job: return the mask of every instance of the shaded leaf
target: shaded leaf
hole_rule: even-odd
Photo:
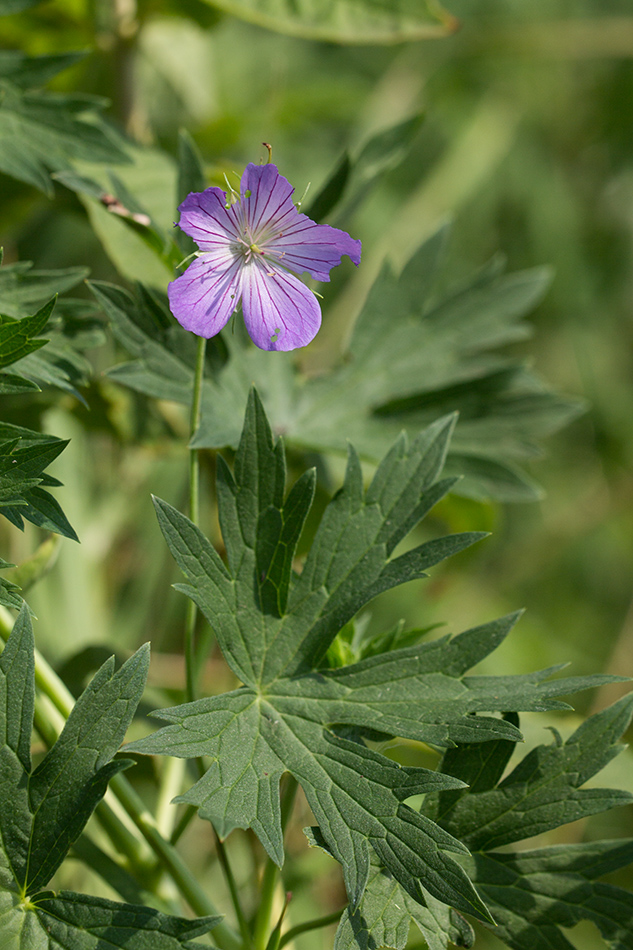
[[[631,950],[633,946],[633,894],[617,886],[599,881],[600,877],[633,862],[633,840],[619,842],[605,841],[566,845],[512,854],[499,853],[477,854],[468,859],[474,877],[493,910],[496,923],[494,934],[514,950],[534,950],[537,946],[554,950],[575,950],[560,928],[571,928],[583,920],[594,923],[610,950]]]
[[[37,187],[50,196],[54,195],[49,173],[71,168],[73,160],[110,163],[125,162],[129,160],[119,144],[100,117],[100,113],[107,104],[105,100],[90,95],[51,93],[36,91],[24,91],[5,79],[0,84],[0,169],[6,174]]]
[[[497,784],[505,752],[497,746],[489,754],[492,758],[487,760],[488,774],[484,782],[473,781],[471,764],[464,768],[468,756],[474,755],[469,748],[446,753],[442,769],[472,784],[467,795],[440,796],[437,810],[430,812],[443,826],[468,844],[471,850],[488,850],[536,835],[564,824],[633,801],[633,795],[623,791],[595,788],[581,789],[585,782],[608,764],[624,747],[618,741],[630,722],[633,709],[633,695],[628,695],[610,707],[588,718],[564,744],[556,734],[552,744],[538,746],[522,759],[509,775]],[[496,768],[491,769],[490,762],[497,758]],[[483,767],[479,775],[487,773]]]

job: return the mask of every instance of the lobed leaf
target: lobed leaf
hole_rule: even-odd
[[[502,853],[475,854],[469,861],[472,873],[493,910],[496,926],[493,933],[514,950],[532,950],[536,947],[550,947],[554,950],[575,950],[560,928],[570,928],[584,920],[593,922],[611,950],[631,950],[633,946],[633,895],[619,887],[596,880],[604,875],[630,864],[633,860],[633,840],[606,841],[571,844],[512,854]]]
[[[477,540],[481,535],[458,535],[426,542],[404,555],[393,557],[396,547],[453,483],[441,476],[454,419],[438,420],[410,443],[401,436],[378,467],[366,491],[357,455],[351,449],[344,484],[326,507],[301,573],[292,572],[293,552],[312,499],[312,473],[305,473],[286,496],[283,445],[274,438],[256,392],[251,393],[233,471],[220,459],[217,468],[217,493],[226,564],[197,527],[165,502],[155,500],[160,528],[188,583],[176,586],[197,603],[214,629],[227,662],[245,685],[236,690],[155,713],[168,724],[129,747],[139,753],[209,758],[211,767],[178,801],[194,804],[224,838],[233,828],[252,828],[277,864],[283,859],[278,780],[288,770],[301,784],[326,847],[341,864],[350,901],[350,922],[364,900],[375,862],[411,902],[420,906],[419,920],[443,919],[435,901],[489,920],[488,911],[452,854],[464,854],[464,845],[453,831],[404,803],[410,796],[424,794],[430,801],[464,794],[462,778],[445,772],[403,767],[362,742],[368,731],[451,747],[458,743],[514,743],[521,737],[514,721],[494,715],[506,710],[568,708],[558,697],[614,678],[606,677],[551,679],[557,668],[517,677],[471,676],[468,671],[502,642],[517,618],[516,614],[450,637],[396,649],[335,669],[319,669],[331,641],[362,606],[383,590],[424,574],[425,569]]]
[[[59,485],[57,481],[46,474],[45,469],[63,450],[69,442],[5,423],[0,423],[0,513],[18,528],[23,529],[25,519],[39,526],[75,540],[77,536],[57,502],[42,486]]]

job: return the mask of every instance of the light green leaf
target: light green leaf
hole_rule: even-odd
[[[339,0],[334,5],[321,0],[263,0],[207,0],[215,7],[229,14],[272,30],[309,39],[340,43],[388,44],[449,35],[457,29],[459,22],[437,3],[423,0]]]

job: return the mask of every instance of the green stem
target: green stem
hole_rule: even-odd
[[[194,701],[196,682],[195,629],[197,613],[197,609],[193,601],[189,601],[187,611],[185,626],[186,698],[188,702]],[[206,339],[198,336],[198,342],[190,419],[190,434],[192,439],[197,430],[200,420],[204,374]],[[198,450],[192,448],[189,452],[189,518],[197,526],[199,519],[199,457]]]
[[[307,921],[292,928],[282,935],[279,942],[278,950],[282,950],[285,945],[291,942],[300,935],[308,931],[324,927],[339,921],[344,909],[341,909],[325,916]]]
[[[260,899],[254,926],[253,942],[255,950],[265,950],[268,942],[275,890],[278,882],[279,868],[272,859],[268,857],[264,870],[260,887]],[[287,775],[281,798],[281,821],[282,831],[285,829],[291,813],[298,786],[297,782],[291,775]]]
[[[110,781],[110,786],[147,841],[154,852],[160,857],[180,892],[197,915],[217,915],[217,910],[173,846],[162,837],[151,814],[140,797],[128,782],[119,774]],[[224,922],[220,922],[213,930],[214,943],[223,950],[242,950],[242,943],[238,936]]]
[[[227,883],[241,934],[244,948],[249,948],[251,945],[251,935],[248,923],[242,907],[237,886],[224,844],[216,833],[215,835],[217,855]]]
[[[187,805],[184,810],[171,835],[169,840],[172,845],[175,845],[182,835],[195,815],[196,815],[198,810],[196,806],[191,805]]]

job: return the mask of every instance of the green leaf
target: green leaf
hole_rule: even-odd
[[[0,79],[10,80],[14,85],[26,88],[44,85],[50,79],[83,59],[87,55],[83,51],[48,55],[28,56],[19,50],[1,50],[0,55]]]
[[[305,38],[340,43],[388,44],[449,35],[458,28],[459,21],[436,3],[422,2],[415,0],[340,0],[333,5],[320,0],[302,0],[298,3],[286,0],[213,0],[213,6],[231,15],[275,31]]]
[[[0,577],[0,605],[20,610],[24,602],[21,596],[16,592],[21,589],[18,585],[7,579]],[[12,569],[16,566],[0,558],[0,570]]]
[[[99,115],[107,103],[96,96],[26,91],[3,79],[0,83],[0,170],[13,177],[38,187],[52,198],[53,190],[49,173],[71,168],[74,160],[110,163],[125,162],[129,160]]]
[[[77,541],[77,536],[56,500],[42,486],[60,485],[58,481],[47,475],[45,469],[63,450],[69,442],[6,423],[0,423],[0,513],[22,531],[24,526],[24,519],[43,528],[50,530]]]
[[[336,670],[319,668],[332,640],[361,607],[383,590],[422,576],[427,568],[482,537],[473,533],[427,541],[398,557],[393,551],[453,483],[441,477],[454,419],[443,419],[423,431],[410,445],[401,436],[379,466],[366,492],[356,454],[351,450],[344,484],[325,510],[300,576],[292,571],[293,552],[312,498],[312,473],[306,473],[285,496],[285,459],[280,439],[275,443],[260,400],[252,391],[233,472],[218,459],[217,493],[226,564],[197,527],[164,501],[155,501],[160,528],[188,583],[176,586],[196,602],[214,629],[226,660],[245,685],[234,691],[156,713],[170,724],[129,747],[135,751],[185,757],[209,756],[213,765],[179,801],[194,804],[224,838],[234,827],[252,828],[277,864],[283,860],[278,781],[285,770],[291,772],[303,788],[328,850],[341,862],[353,913],[359,908],[369,879],[372,853],[413,901],[423,903],[426,891],[434,899],[485,919],[488,912],[451,854],[463,852],[461,841],[403,803],[410,796],[463,788],[460,779],[423,768],[404,768],[362,743],[363,731],[376,731],[444,746],[495,739],[516,741],[521,735],[511,722],[483,714],[508,709],[566,708],[556,697],[603,681],[602,676],[549,681],[555,669],[520,677],[471,677],[466,672],[500,644],[518,615],[480,626],[455,637],[394,650]]]
[[[19,320],[0,314],[0,368],[11,365],[31,353],[45,345],[49,341],[34,339],[41,333],[48,322],[51,313],[55,305],[56,298],[54,297],[33,316],[23,318]]]
[[[468,748],[447,753],[442,769],[471,784],[468,794],[445,797],[440,795],[437,811],[430,812],[440,824],[467,844],[471,850],[487,850],[527,838],[567,823],[633,801],[633,795],[623,791],[596,788],[582,789],[582,785],[611,761],[624,747],[617,741],[629,724],[633,710],[633,695],[628,695],[610,707],[586,720],[564,744],[556,734],[553,744],[535,747],[497,786],[496,782],[502,770],[503,750],[493,749],[490,754],[497,757],[497,767],[483,784],[473,783],[472,765],[467,758],[473,754]]]
[[[326,453],[345,453],[348,438],[363,458],[377,463],[402,430],[418,431],[444,414],[460,413],[447,462],[446,474],[467,476],[453,490],[473,497],[515,501],[539,498],[539,489],[517,466],[540,452],[539,440],[563,425],[580,411],[580,404],[555,395],[517,359],[499,355],[499,348],[525,337],[530,331],[520,318],[542,296],[550,276],[542,269],[509,276],[500,275],[498,267],[487,269],[459,289],[434,299],[433,290],[444,252],[444,230],[422,245],[398,279],[386,268],[378,278],[359,317],[344,362],[322,377],[303,378],[291,353],[265,353],[227,333],[223,338],[229,356],[204,381],[201,425],[191,444],[196,447],[236,446],[249,388],[254,381],[270,409],[272,426],[296,449]],[[154,397],[189,403],[193,384],[194,355],[174,342],[184,334],[174,323],[167,329],[142,318],[143,304],[108,285],[93,283],[92,288],[112,324],[115,335],[136,359],[111,369],[108,375],[125,385]]]
[[[376,856],[372,856],[370,875],[362,900],[355,912],[348,907],[343,913],[335,937],[334,950],[378,950],[381,946],[403,950],[407,943],[411,921],[415,923],[426,942],[428,950],[446,950],[449,942],[462,947],[472,947],[475,935],[467,921],[451,908],[423,892],[423,902],[413,901],[388,872],[381,868]],[[304,829],[310,844],[329,852],[318,829]]]
[[[21,611],[0,658],[0,942],[4,950],[99,950],[106,939],[108,946],[129,950],[177,950],[188,946],[187,940],[208,931],[218,918],[191,921],[170,917],[150,908],[122,904],[70,892],[51,893],[43,890],[104,794],[110,777],[132,764],[129,760],[112,758],[117,751],[142,695],[149,661],[149,649],[146,644],[115,673],[112,659],[103,665],[75,705],[59,739],[34,771],[31,766],[30,745],[35,699],[33,633],[26,606]]]
[[[53,296],[60,295],[73,288],[88,276],[88,268],[76,267],[54,270],[34,270],[32,262],[22,261],[0,267],[0,312],[17,319],[29,316],[33,311],[42,307]],[[57,311],[63,310],[65,302],[61,296],[57,304]]]
[[[368,140],[357,155],[352,158],[346,151],[306,212],[308,216],[319,222],[336,208],[335,220],[339,224],[344,223],[384,173],[397,167],[406,156],[424,118],[424,113],[417,113],[409,118],[374,135]]]
[[[87,383],[93,371],[79,350],[99,345],[102,341],[101,322],[95,319],[95,307],[88,301],[59,296],[54,311],[46,325],[47,345],[37,352],[28,353],[12,365],[12,374],[0,374],[0,393],[37,391],[46,386],[55,386],[85,402],[76,387]],[[0,268],[0,312],[24,323],[36,309],[42,312],[52,296],[70,289],[88,275],[86,268],[71,268],[63,270],[34,271],[30,262],[20,262]]]
[[[560,950],[575,950],[560,928],[570,928],[584,920],[594,923],[610,950],[633,950],[633,894],[614,885],[602,882],[596,879],[632,863],[633,859],[633,839],[619,842],[606,841],[571,844],[512,854],[502,853],[477,854],[468,860],[473,874],[493,911],[496,924],[493,933],[514,950],[533,950],[538,947]]]

